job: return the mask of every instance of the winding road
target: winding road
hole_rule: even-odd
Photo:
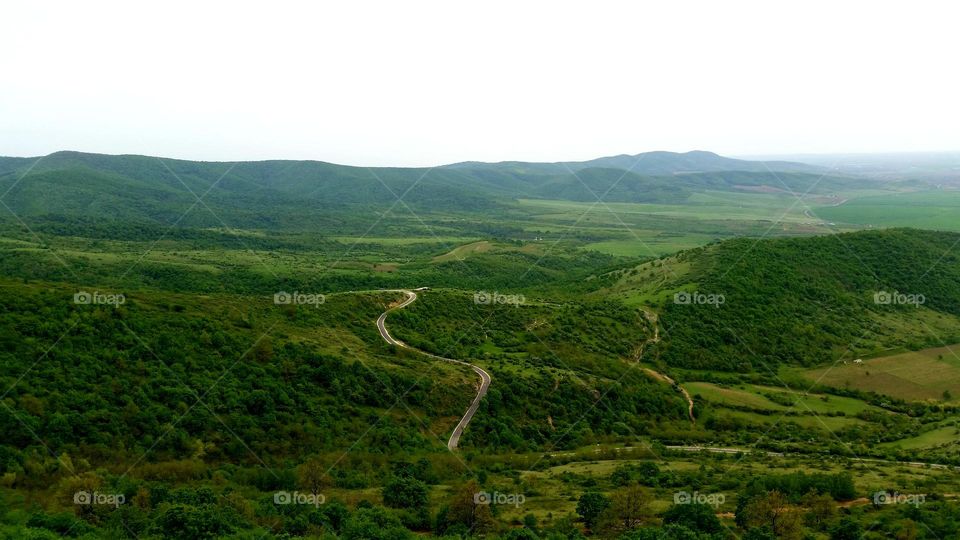
[[[393,291],[404,293],[407,297],[404,301],[388,309],[380,315],[376,322],[378,330],[382,338],[389,344],[415,351],[426,356],[436,359],[469,367],[479,375],[481,382],[476,395],[465,413],[454,429],[447,444],[448,449],[452,451],[457,449],[461,435],[474,416],[482,399],[487,392],[491,382],[491,376],[482,368],[464,361],[446,358],[413,348],[394,338],[390,335],[385,325],[387,315],[392,311],[404,308],[414,302],[417,298],[417,294],[410,290]]]

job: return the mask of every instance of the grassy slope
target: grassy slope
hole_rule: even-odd
[[[927,400],[956,402],[960,397],[960,360],[951,346],[933,348],[864,360],[863,364],[847,363],[825,368],[812,369],[805,373],[808,378],[830,386],[871,391],[907,400]],[[950,397],[945,400],[945,391]]]

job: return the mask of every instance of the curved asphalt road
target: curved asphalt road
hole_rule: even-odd
[[[464,415],[456,426],[447,444],[448,449],[452,451],[457,448],[461,435],[477,411],[481,400],[487,392],[491,381],[490,375],[480,367],[463,361],[446,358],[412,348],[391,336],[385,326],[386,317],[391,311],[404,308],[418,299],[416,293],[408,290],[401,290],[407,297],[403,302],[389,309],[380,315],[376,323],[381,337],[389,344],[413,350],[430,357],[440,360],[467,366],[479,375],[481,382],[477,394]]]

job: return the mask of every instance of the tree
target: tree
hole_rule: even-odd
[[[690,529],[682,525],[674,524],[668,524],[664,526],[655,528],[649,527],[635,529],[624,534],[618,537],[618,540],[711,540],[715,537],[708,537],[703,534]]]
[[[428,497],[428,489],[425,483],[413,477],[399,476],[394,476],[387,482],[382,491],[384,504],[393,508],[426,508]]]
[[[836,517],[837,511],[835,502],[829,494],[819,494],[814,491],[809,491],[803,498],[801,502],[803,506],[807,508],[806,521],[812,527],[821,530],[831,521]]]
[[[594,527],[598,519],[610,505],[610,500],[602,494],[597,492],[587,492],[582,495],[579,500],[576,509],[577,513],[590,530]]]
[[[767,527],[779,538],[790,540],[799,539],[802,535],[801,514],[796,508],[790,505],[786,497],[780,491],[772,491],[754,497],[739,511],[743,513],[742,520],[747,528],[762,527]],[[738,515],[738,522],[742,517]]]
[[[916,522],[910,519],[905,519],[897,524],[895,536],[896,540],[917,540],[919,533],[919,529]]]
[[[741,538],[741,540],[778,540],[776,535],[771,530],[769,527],[755,527],[748,530]]]
[[[665,524],[677,524],[682,525],[693,530],[708,533],[715,533],[721,531],[723,527],[720,521],[716,516],[713,508],[707,505],[701,504],[675,504],[662,515]]]
[[[309,491],[312,495],[319,495],[328,486],[327,469],[319,459],[314,457],[309,459],[297,468],[297,476],[299,485],[304,489]]]
[[[178,504],[170,507],[163,511],[155,520],[154,526],[159,534],[165,537],[189,539],[202,539],[222,536],[233,532],[235,524],[228,513],[223,512],[221,508],[211,505],[204,505],[197,507]]]
[[[661,472],[655,462],[641,462],[637,468],[637,475],[639,482],[645,485],[654,487],[659,485]]]
[[[528,513],[523,518],[522,522],[525,528],[529,529],[535,533],[539,535],[539,524],[537,519],[535,515]]]
[[[536,533],[527,528],[520,528],[511,530],[501,537],[502,540],[540,540]]]
[[[445,529],[450,526],[459,524],[465,526],[470,533],[481,534],[492,529],[494,522],[489,504],[480,504],[476,495],[481,492],[480,486],[473,480],[463,485],[455,492],[450,504],[442,517],[443,524],[438,522],[438,529]],[[441,517],[437,517],[439,522],[441,521]]]
[[[273,357],[273,350],[271,341],[269,336],[265,336],[256,342],[253,349],[253,356],[256,361],[260,363],[268,363]]]
[[[346,520],[342,536],[347,540],[404,540],[412,537],[412,533],[405,528],[397,517],[391,514],[383,507],[359,508]]]
[[[863,533],[863,529],[859,522],[850,517],[843,517],[836,526],[831,529],[830,534],[831,540],[861,540]]]
[[[609,508],[604,512],[603,519],[605,526],[615,531],[626,532],[639,526],[645,518],[649,516],[649,495],[643,487],[636,485],[618,491],[611,497]]]

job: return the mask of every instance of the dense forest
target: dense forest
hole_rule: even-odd
[[[766,371],[781,364],[818,365],[846,356],[850,360],[866,354],[898,347],[912,349],[960,341],[960,332],[954,324],[941,330],[937,320],[955,321],[960,314],[960,256],[951,249],[960,238],[956,233],[898,229],[808,238],[764,240],[740,239],[690,251],[677,256],[694,267],[693,274],[676,278],[671,285],[679,291],[724,296],[722,306],[674,303],[672,294],[661,306],[664,337],[658,354],[666,364],[682,367],[743,371]]]

